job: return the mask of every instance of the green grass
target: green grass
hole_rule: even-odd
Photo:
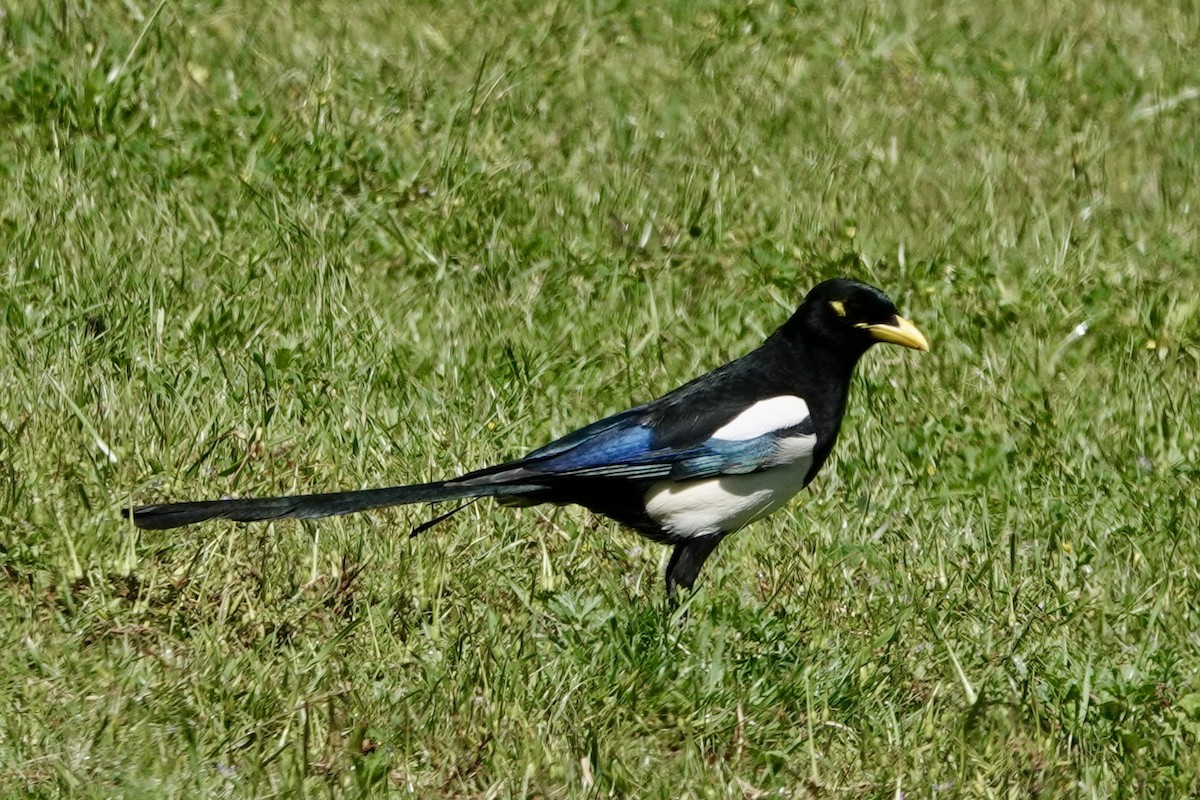
[[[758,797],[1177,797],[1200,792],[1200,411],[1200,140],[1196,126],[1200,14],[1192,4],[894,2],[837,4],[615,4],[177,3],[16,3],[0,15],[0,593],[0,792],[8,796],[179,797],[300,795]],[[863,360],[835,458],[796,504],[728,540],[708,567],[681,626],[661,597],[664,550],[579,509],[498,509],[482,503],[416,541],[405,532],[428,513],[420,507],[318,522],[138,533],[119,517],[128,502],[347,488],[431,479],[517,455],[598,416],[647,399],[754,346],[820,278],[847,273],[884,287],[931,338],[930,355],[882,347]]]

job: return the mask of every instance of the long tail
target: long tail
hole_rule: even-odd
[[[169,529],[213,519],[227,519],[242,522],[248,522],[290,518],[308,519],[347,514],[389,506],[457,500],[493,496],[510,496],[526,494],[546,488],[544,486],[519,484],[446,481],[423,484],[353,491],[268,498],[255,498],[158,504],[123,510],[123,515],[131,518],[138,528],[153,530]]]

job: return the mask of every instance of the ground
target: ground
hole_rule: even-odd
[[[1200,446],[1195,388],[1200,378],[1199,16],[1193,4],[1092,2],[606,3],[183,2],[18,3],[0,11],[0,594],[0,795],[41,797],[456,796],[825,797],[1177,797],[1200,792]],[[930,354],[878,347],[863,360],[834,459],[796,503],[726,541],[679,612],[662,598],[664,550],[579,509],[505,509],[483,502],[414,540],[406,532],[432,512],[418,507],[315,522],[137,532],[119,514],[128,503],[365,487],[434,479],[517,455],[594,418],[650,398],[756,345],[821,278],[852,275],[884,288],[931,339]]]

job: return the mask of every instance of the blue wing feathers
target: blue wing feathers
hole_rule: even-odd
[[[640,463],[652,449],[652,430],[639,424],[618,429],[609,429],[593,436],[566,450],[548,457],[536,468],[550,472],[569,471],[612,465]]]
[[[575,431],[532,452],[523,459],[510,465],[522,476],[603,477],[641,480],[685,480],[727,474],[745,474],[761,469],[770,462],[780,438],[810,432],[811,422],[744,440],[702,438],[696,445],[672,446],[665,442],[645,408],[636,408],[602,420]]]
[[[770,434],[743,441],[709,440],[698,454],[683,458],[675,462],[669,476],[674,479],[686,479],[708,477],[720,474],[743,474],[753,472],[761,468],[773,453],[775,446],[775,438]]]
[[[534,460],[562,454],[584,444],[593,442],[599,437],[615,429],[631,425],[641,427],[635,419],[641,414],[642,409],[638,407],[603,419],[576,430],[529,453],[524,460]]]
[[[589,437],[578,437],[572,446],[562,446],[562,440],[533,453],[522,462],[523,468],[533,474],[605,477],[653,480],[667,478],[679,480],[753,472],[763,467],[775,450],[776,435],[770,434],[746,440],[709,440],[698,446],[685,448],[655,447],[653,429],[634,423],[623,426],[619,424],[596,431]]]

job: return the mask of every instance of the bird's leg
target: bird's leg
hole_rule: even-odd
[[[691,591],[702,566],[726,534],[719,533],[712,535],[696,538],[676,545],[666,569],[666,590],[669,598],[675,599],[678,586]]]

